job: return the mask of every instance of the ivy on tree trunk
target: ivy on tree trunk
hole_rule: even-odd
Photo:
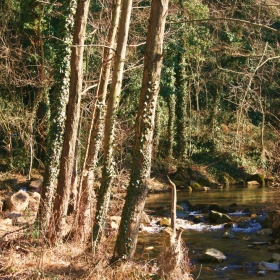
[[[118,234],[113,257],[114,260],[123,259],[129,260],[133,259],[136,247],[140,222],[140,217],[144,208],[146,198],[148,191],[148,185],[147,181],[150,174],[153,135],[156,106],[159,90],[162,64],[164,31],[166,18],[168,10],[168,0],[153,0],[151,4],[151,9],[150,18],[147,36],[147,41],[144,62],[144,68],[140,98],[136,123],[136,132],[133,153],[133,161],[131,175],[124,207],[122,214],[121,222]]]

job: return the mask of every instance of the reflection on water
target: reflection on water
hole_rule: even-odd
[[[199,275],[199,279],[257,279],[258,265],[260,261],[269,261],[273,253],[267,250],[268,245],[256,247],[249,246],[254,242],[262,241],[266,242],[272,241],[272,237],[256,236],[256,231],[261,229],[259,221],[266,216],[262,211],[258,212],[257,221],[250,219],[250,214],[241,218],[251,220],[243,227],[236,227],[231,229],[235,237],[234,239],[222,239],[221,237],[225,230],[223,225],[212,225],[207,224],[189,225],[183,220],[177,219],[178,224],[185,228],[183,238],[189,250],[189,257],[194,267],[193,272],[194,279]],[[190,192],[178,191],[178,202],[188,200],[192,205],[218,203],[226,207],[235,202],[241,209],[247,207],[250,209],[261,209],[273,205],[278,206],[280,195],[278,189],[268,188],[262,188],[255,185],[251,185],[245,188],[233,186],[218,190],[217,189],[206,192]],[[227,258],[224,262],[217,264],[201,264],[198,257],[208,248],[215,248],[225,254]],[[162,194],[150,194],[146,201],[146,208],[162,207],[171,203],[171,196],[169,192]],[[140,242],[149,243],[151,240],[151,245],[155,247],[154,256],[160,252],[161,234],[142,233],[139,237]],[[273,280],[280,279],[280,272],[267,272],[265,279]],[[238,220],[243,213],[239,211],[235,213],[230,214],[234,220]],[[149,257],[153,256],[151,251]]]
[[[266,188],[258,187],[258,185],[250,185],[245,188],[243,187],[231,186],[221,189],[213,189],[207,192],[192,192],[178,191],[177,196],[179,202],[185,199],[189,200],[192,205],[202,203],[219,203],[225,206],[234,203],[240,204],[255,205],[259,203],[277,202],[280,196],[277,190],[270,188]],[[161,206],[165,203],[170,205],[170,200],[171,198],[170,193],[165,193],[161,194],[153,194],[149,195],[146,201],[146,206],[151,206],[155,207],[157,206]]]

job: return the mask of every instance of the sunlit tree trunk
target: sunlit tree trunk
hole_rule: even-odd
[[[71,182],[73,169],[77,135],[78,131],[80,114],[80,108],[83,74],[83,60],[84,42],[87,20],[89,5],[89,0],[85,1],[79,0],[77,4],[77,9],[75,19],[75,25],[73,39],[73,44],[71,58],[71,71],[70,84],[69,101],[67,107],[67,113],[64,139],[57,186],[56,194],[53,211],[53,224],[50,228],[49,232],[49,240],[53,243],[60,239],[63,234],[63,229],[67,212],[71,188]]]
[[[115,132],[115,127],[116,115],[118,106],[122,83],[124,63],[126,52],[127,43],[132,7],[132,0],[125,0],[122,2],[121,13],[119,31],[117,41],[117,47],[114,62],[114,71],[113,69],[111,88],[108,101],[105,122],[105,128],[103,146],[104,160],[101,185],[98,194],[97,206],[92,236],[94,252],[98,248],[104,229],[109,204],[112,181],[114,177],[113,144],[114,146]]]
[[[55,86],[49,91],[49,105],[50,111],[49,128],[47,138],[47,152],[45,165],[46,165],[42,190],[42,197],[39,210],[39,214],[42,222],[42,228],[45,232],[49,227],[50,219],[57,182],[57,178],[59,171],[59,166],[61,153],[63,142],[63,134],[65,126],[66,112],[66,105],[68,101],[69,95],[70,67],[70,62],[72,38],[72,34],[74,23],[74,12],[76,5],[76,0],[68,0],[64,1],[60,1],[61,6],[57,8],[61,16],[58,21],[54,23],[57,33],[58,38],[55,43],[56,58],[54,64],[55,65],[54,72]]]
[[[121,0],[114,0],[111,25],[108,35],[108,46],[103,49],[103,61],[99,84],[97,92],[98,99],[94,109],[93,109],[91,122],[87,137],[88,137],[87,144],[87,149],[85,155],[84,162],[79,189],[79,194],[77,214],[77,218],[78,226],[75,226],[74,233],[74,238],[81,241],[86,239],[91,229],[91,221],[93,217],[91,212],[93,200],[95,195],[93,187],[95,172],[98,160],[98,155],[102,142],[104,130],[104,121],[106,109],[105,102],[111,69],[111,63],[114,53],[115,41],[120,15]]]
[[[147,181],[150,175],[152,146],[155,114],[160,82],[162,64],[163,48],[163,41],[165,24],[168,8],[168,0],[152,0],[151,5],[151,11],[147,36],[147,40],[144,63],[144,68],[140,98],[136,123],[136,132],[133,153],[133,159],[131,175],[124,207],[122,214],[121,222],[115,247],[113,259],[116,260],[118,259],[129,260],[133,259],[136,247],[140,222],[140,217],[144,208],[146,196],[148,191]]]

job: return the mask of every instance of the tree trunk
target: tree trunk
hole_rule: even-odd
[[[49,129],[47,137],[47,146],[46,165],[44,177],[44,182],[42,188],[42,195],[39,210],[39,215],[42,222],[42,227],[43,231],[48,231],[57,181],[57,177],[59,172],[59,167],[61,152],[63,144],[63,132],[65,127],[66,111],[66,105],[68,101],[69,95],[70,65],[70,58],[71,50],[70,46],[72,42],[72,31],[74,23],[74,15],[72,11],[76,8],[76,0],[68,0],[60,2],[59,12],[61,12],[61,17],[58,24],[55,27],[58,33],[59,39],[55,41],[56,45],[54,47],[56,51],[55,70],[54,74],[55,82],[55,86],[49,91],[49,106],[50,110],[49,125]]]
[[[152,0],[150,18],[147,36],[147,42],[145,54],[144,68],[140,98],[136,123],[136,133],[133,154],[133,160],[131,176],[124,207],[120,226],[113,257],[114,260],[121,259],[125,259],[129,260],[133,259],[136,247],[140,222],[140,217],[144,208],[146,196],[148,191],[147,179],[150,175],[152,144],[156,106],[159,89],[162,64],[163,42],[165,24],[168,8],[168,0]]]
[[[109,203],[111,186],[114,175],[113,149],[114,139],[116,114],[119,102],[119,98],[121,90],[124,64],[124,60],[126,55],[126,50],[132,7],[132,0],[127,0],[122,2],[121,14],[119,32],[117,42],[117,47],[114,62],[114,70],[112,76],[111,88],[108,101],[105,122],[105,128],[103,145],[104,161],[101,185],[99,190],[95,220],[92,237],[94,251],[96,251],[101,239],[104,229]]]
[[[176,98],[175,94],[171,94],[169,95],[168,106],[169,110],[168,121],[168,149],[167,154],[168,162],[171,163],[172,163],[173,156],[174,140],[174,132],[175,118],[176,112],[175,108],[176,102]]]
[[[81,95],[83,75],[83,57],[85,32],[86,28],[89,5],[89,0],[85,1],[79,0],[78,2],[75,20],[75,28],[73,38],[73,45],[71,57],[71,70],[70,85],[69,100],[67,110],[66,125],[59,172],[57,188],[53,211],[53,223],[55,225],[50,228],[49,235],[50,241],[53,243],[60,239],[63,234],[63,229],[68,206],[71,187],[71,183],[74,161],[76,142],[79,124]]]
[[[186,124],[187,118],[187,93],[186,68],[185,70],[186,65],[186,61],[183,53],[178,53],[178,73],[176,76],[177,99],[176,107],[177,125],[177,146],[178,158],[183,161],[185,161],[187,157],[188,144],[187,143],[187,122]]]
[[[111,63],[114,53],[115,40],[120,16],[120,12],[121,0],[115,0],[114,2],[110,29],[108,35],[108,47],[105,47],[103,51],[103,61],[98,90],[97,91],[98,100],[92,113],[92,117],[87,139],[87,150],[85,154],[84,162],[79,189],[79,193],[77,214],[78,226],[75,226],[74,233],[74,239],[82,241],[87,238],[91,228],[92,213],[91,212],[93,202],[95,195],[93,188],[96,167],[98,160],[98,155],[102,142],[104,130],[104,121],[106,109],[105,102],[111,69]]]

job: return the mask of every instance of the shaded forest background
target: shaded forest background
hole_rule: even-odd
[[[153,169],[176,168],[177,165],[188,165],[194,162],[208,164],[221,160],[221,163],[249,168],[248,172],[255,172],[256,168],[275,174],[279,173],[279,28],[279,3],[275,1],[196,1],[183,1],[184,9],[176,1],[172,1],[169,10],[164,45],[164,58],[160,93],[154,139],[153,158]],[[28,174],[30,167],[44,169],[46,162],[46,140],[49,129],[49,111],[55,98],[53,91],[59,77],[55,76],[60,66],[55,64],[60,51],[58,42],[59,38],[58,6],[63,5],[58,2],[52,4],[33,1],[1,1],[1,43],[0,78],[1,94],[0,99],[1,117],[0,121],[1,137],[1,170]],[[134,5],[129,37],[123,84],[117,121],[115,152],[117,174],[125,173],[130,164],[135,117],[140,92],[145,39],[149,13],[149,1],[136,1]],[[93,1],[91,5],[85,45],[82,106],[77,158],[78,165],[84,151],[86,134],[90,119],[102,60],[102,46],[106,44],[107,22],[111,14],[111,6],[109,2]]]

